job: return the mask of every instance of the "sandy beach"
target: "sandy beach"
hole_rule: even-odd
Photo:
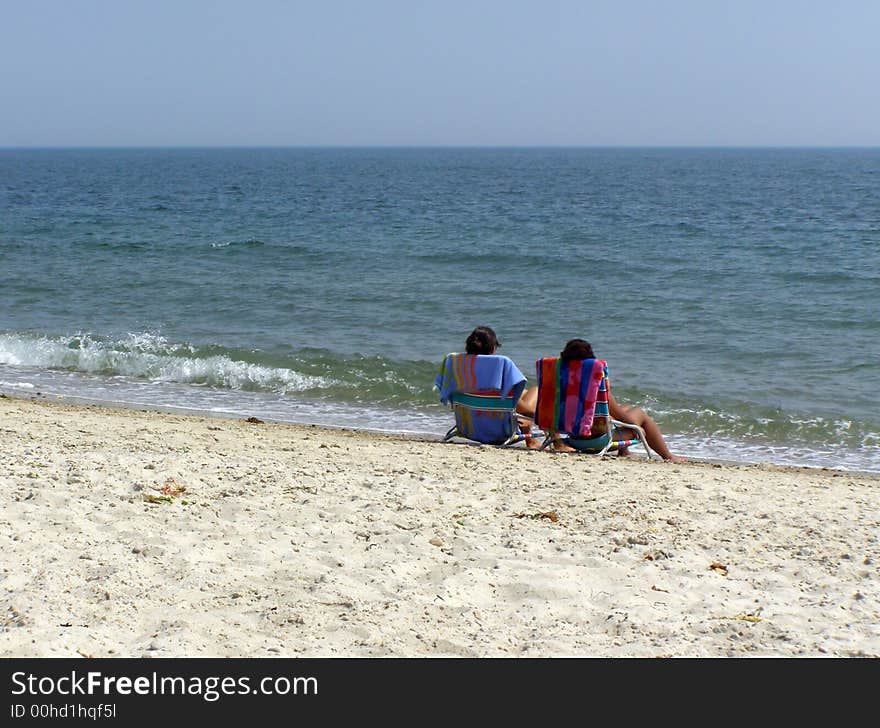
[[[0,656],[880,656],[880,479],[838,471],[692,463],[681,465],[429,442],[361,432],[59,404],[1,397],[0,413]]]

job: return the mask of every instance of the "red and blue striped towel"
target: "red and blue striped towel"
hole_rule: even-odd
[[[597,359],[567,361],[555,357],[539,359],[536,363],[538,390],[538,401],[536,409],[536,423],[539,428],[576,436],[589,436],[596,413],[603,415],[608,413],[607,365],[605,361]]]

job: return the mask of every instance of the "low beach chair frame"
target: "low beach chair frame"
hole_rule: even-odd
[[[526,439],[528,435],[520,431],[519,422],[515,407],[524,388],[525,382],[515,386],[508,397],[503,397],[498,394],[479,392],[454,392],[450,398],[450,405],[455,415],[456,423],[445,435],[442,442],[447,442],[454,437],[460,437],[477,442],[481,442],[463,433],[459,425],[462,418],[470,416],[471,412],[480,411],[498,412],[500,416],[509,418],[509,435],[505,440],[495,443],[480,443],[495,445],[499,447],[508,447]]]
[[[635,424],[622,421],[611,417],[608,402],[596,399],[593,422],[604,420],[606,424],[607,441],[602,448],[596,451],[578,448],[571,440],[585,440],[589,438],[579,437],[567,432],[558,431],[551,428],[544,428],[545,438],[540,449],[544,450],[555,440],[562,436],[563,441],[568,440],[570,445],[581,452],[593,454],[603,457],[613,450],[640,444],[644,447],[648,460],[653,459],[654,453],[648,444],[644,429]],[[636,439],[613,439],[616,428],[626,428],[635,431]],[[603,367],[602,381],[600,385],[600,391],[610,392],[607,365]],[[540,381],[540,359],[536,364]],[[561,393],[557,391],[555,396],[560,397]],[[594,439],[604,438],[604,435]]]
[[[606,455],[612,450],[638,445],[642,445],[647,453],[646,459],[653,459],[654,453],[648,444],[644,430],[640,426],[622,421],[606,416],[607,426],[612,433],[618,428],[626,428],[634,430],[636,434],[636,439],[614,439],[612,434],[603,448],[595,452],[579,448],[571,442],[568,443],[583,453],[596,454],[601,457]],[[540,449],[544,450],[561,434],[564,440],[570,441],[573,436],[566,433],[558,433],[551,431],[545,433],[545,438]]]

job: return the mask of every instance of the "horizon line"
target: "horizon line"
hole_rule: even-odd
[[[880,144],[845,144],[841,145],[811,144],[729,144],[582,144],[369,144],[217,144],[146,144],[36,145],[0,145],[0,150],[6,151],[25,150],[224,150],[341,149],[361,149],[416,150],[429,149],[444,150],[463,149],[533,150],[544,149],[653,149],[660,150],[667,149],[743,150],[750,149],[773,150],[787,150],[880,149]]]

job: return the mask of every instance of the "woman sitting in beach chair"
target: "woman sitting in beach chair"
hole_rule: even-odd
[[[441,403],[450,405],[454,413],[456,425],[445,435],[444,442],[456,437],[463,437],[480,443],[508,446],[526,439],[530,433],[521,432],[516,415],[515,406],[525,387],[526,378],[510,359],[496,354],[499,343],[494,331],[488,327],[477,327],[466,340],[466,354],[452,353],[445,357],[435,381],[435,387],[439,390]]]
[[[614,437],[621,443],[617,448],[618,455],[628,455],[628,442],[643,435],[647,445],[665,460],[672,462],[686,462],[685,458],[673,455],[669,449],[658,426],[651,417],[640,408],[634,406],[622,405],[616,401],[608,386],[607,391],[607,413],[611,419],[619,421],[614,433],[607,432],[608,421],[606,417],[593,419],[591,429],[584,439],[596,439]],[[581,338],[568,341],[560,355],[562,362],[584,361],[596,359],[590,344]],[[526,391],[519,400],[517,408],[518,412],[534,421],[539,402],[539,387],[533,387]],[[560,443],[556,437],[551,434],[556,451],[574,452],[578,449]],[[536,442],[526,443],[531,447],[542,447]],[[636,428],[629,428],[621,423],[633,424]]]

